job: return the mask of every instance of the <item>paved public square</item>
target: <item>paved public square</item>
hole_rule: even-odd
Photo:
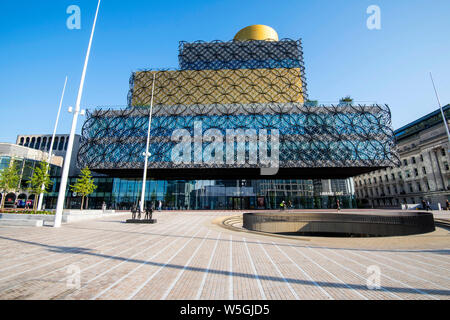
[[[450,231],[441,227],[429,234],[404,237],[374,238],[342,238],[276,237],[231,230],[220,226],[221,219],[240,212],[163,212],[153,214],[159,223],[152,225],[139,225],[123,223],[131,214],[77,223],[65,224],[60,228],[0,227],[0,299],[208,299],[364,299],[450,299]],[[380,289],[370,289],[367,284],[374,284],[377,269],[380,271]]]

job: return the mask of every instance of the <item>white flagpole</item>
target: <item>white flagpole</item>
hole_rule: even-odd
[[[50,167],[52,157],[52,153],[55,137],[58,124],[59,120],[60,113],[65,93],[66,86],[68,78],[66,75],[65,81],[59,106],[55,124],[51,142],[47,160],[48,165],[47,169],[47,173]],[[41,193],[39,197],[38,206],[38,211],[41,211],[43,201],[44,193]],[[45,187],[44,183],[42,186],[42,191],[44,191]]]
[[[153,103],[154,91],[156,74],[154,72],[153,77],[152,90],[151,101],[149,119],[148,127],[148,131],[146,147],[146,151],[144,154],[145,159],[144,163],[144,167],[143,178],[141,194],[140,207],[141,212],[144,212],[145,188],[147,175],[148,157],[152,155],[149,152],[150,133],[151,131],[152,111]]]
[[[80,107],[86,72],[89,59],[92,42],[93,38],[98,15],[101,0],[99,0],[92,29],[88,47],[81,79],[76,103],[75,110],[73,110],[73,117],[72,126],[69,138],[68,145],[65,158],[58,197],[57,206],[56,210],[55,217],[54,227],[61,227],[62,215],[65,201],[66,189],[69,171],[76,128],[78,115],[80,112]],[[69,108],[69,112],[71,112],[72,108]],[[81,113],[83,113],[84,109]]]
[[[449,144],[448,149],[450,149],[450,134],[448,125],[447,120],[444,113],[440,100],[438,94],[433,78],[432,74],[430,71],[430,76],[433,86],[438,103],[442,116],[446,130],[448,138]],[[450,151],[450,150],[448,150],[446,151]]]

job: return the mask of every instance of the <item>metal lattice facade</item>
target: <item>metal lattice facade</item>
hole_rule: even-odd
[[[149,164],[150,169],[178,170],[189,169],[241,169],[261,167],[259,145],[251,133],[245,138],[247,142],[233,144],[235,154],[245,154],[245,163],[228,163],[223,149],[223,161],[212,163],[207,161],[211,154],[205,153],[212,140],[200,140],[201,149],[189,149],[192,159],[200,157],[200,162],[175,163],[171,155],[178,142],[173,139],[174,131],[183,129],[193,137],[197,126],[201,123],[200,134],[204,135],[212,130],[217,134],[226,136],[228,130],[243,130],[248,133],[265,131],[270,135],[275,129],[279,132],[279,160],[278,165],[280,169],[303,170],[304,174],[308,169],[359,168],[367,171],[397,163],[398,159],[393,149],[394,141],[389,108],[381,105],[360,106],[345,105],[329,106],[308,106],[305,102],[307,98],[301,42],[287,39],[279,41],[249,41],[180,43],[180,70],[145,70],[132,73],[127,109],[98,109],[88,112],[82,132],[82,144],[78,157],[79,165],[105,172],[109,170],[135,170],[143,168],[151,96],[154,74],[156,75]],[[251,161],[253,154],[257,154],[257,163]],[[274,147],[269,143],[269,153]],[[219,150],[214,149],[214,157]]]

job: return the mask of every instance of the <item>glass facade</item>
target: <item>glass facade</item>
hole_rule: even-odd
[[[145,198],[146,206],[156,206],[160,200],[164,210],[221,210],[276,209],[280,208],[280,204],[283,200],[293,209],[319,209],[334,208],[338,197],[343,208],[355,208],[354,197],[345,178],[341,180],[333,180],[329,183],[331,190],[324,192],[323,181],[329,182],[330,180],[171,180],[167,181],[161,180],[155,180],[147,181]],[[128,210],[140,200],[142,180],[138,179],[126,179],[103,177],[98,177],[93,180],[98,187],[94,193],[89,196],[88,207],[92,209],[100,209],[104,200],[109,209],[122,210]],[[59,186],[59,178],[54,178],[54,183],[51,192],[45,196],[46,209],[56,208],[57,193]],[[68,190],[66,208],[79,208],[82,199]],[[69,179],[69,185],[74,184],[76,177]]]

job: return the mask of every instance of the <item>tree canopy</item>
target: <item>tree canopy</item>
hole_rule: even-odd
[[[84,199],[87,196],[93,193],[97,188],[98,187],[94,184],[94,180],[88,167],[86,165],[86,167],[82,169],[78,179],[77,179],[75,184],[74,185],[70,185],[71,189],[71,191],[81,195],[82,196],[81,209],[83,209]]]
[[[0,190],[3,194],[0,207],[3,208],[5,199],[5,194],[9,192],[15,192],[18,188],[20,180],[20,176],[17,167],[16,162],[12,159],[12,163],[8,166],[0,170]]]
[[[27,183],[29,184],[29,188],[28,188],[30,192],[36,195],[33,205],[34,210],[36,211],[37,200],[39,196],[43,193],[48,193],[47,189],[52,183],[51,179],[50,181],[49,164],[45,161],[41,161],[39,165],[34,168],[33,174],[30,179]],[[44,188],[41,187],[44,186]]]

